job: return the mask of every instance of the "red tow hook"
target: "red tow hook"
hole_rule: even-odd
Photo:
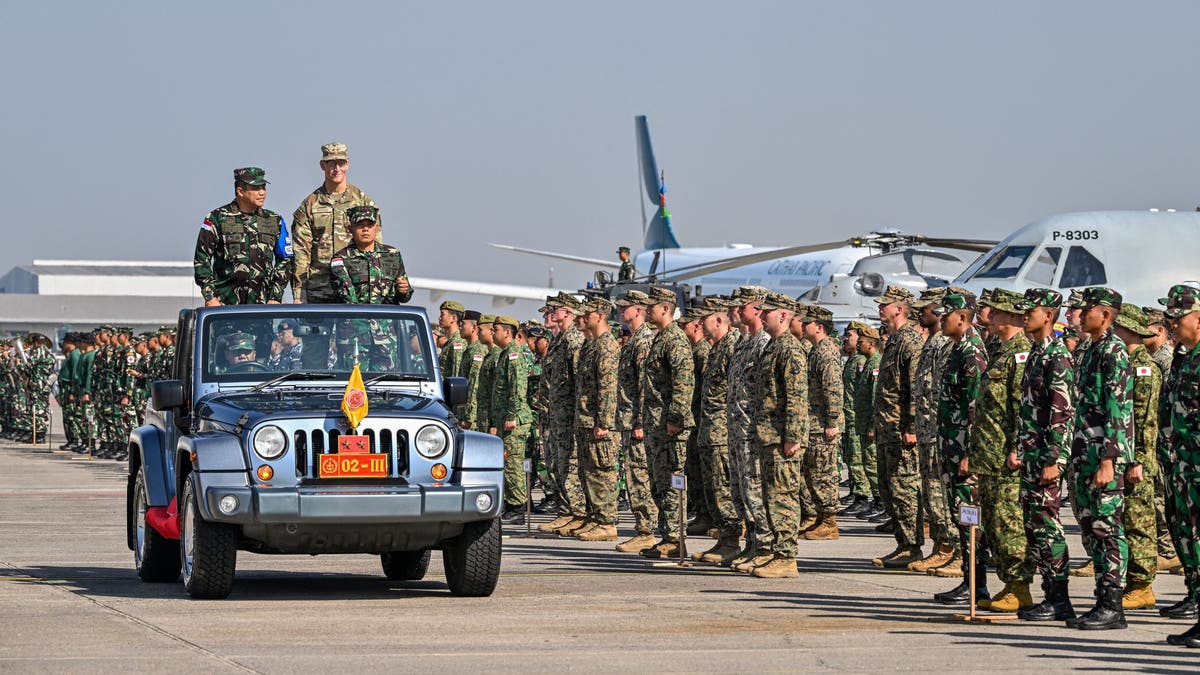
[[[146,517],[147,524],[165,538],[176,540],[180,539],[180,529],[176,497],[173,497],[167,506],[153,506],[147,508]]]

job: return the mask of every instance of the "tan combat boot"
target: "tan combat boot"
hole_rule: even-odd
[[[731,566],[734,571],[742,573],[751,573],[755,568],[769,563],[776,557],[770,553],[756,553],[755,556],[739,564]]]
[[[579,538],[579,536],[595,528],[598,524],[592,521],[586,521],[584,525],[571,531],[568,536],[572,538]]]
[[[1033,606],[1033,602],[1027,582],[1015,581],[1006,585],[1002,592],[991,600],[986,609],[993,612],[1013,612]],[[982,599],[978,605],[983,606]]]
[[[1178,556],[1170,558],[1166,558],[1162,556],[1157,556],[1157,571],[1162,572],[1173,573],[1182,568],[1182,564]]]
[[[678,559],[680,556],[680,546],[678,542],[674,542],[663,540],[652,547],[644,550],[640,553],[645,557],[655,559]],[[687,557],[686,547],[683,548],[683,557]]]
[[[956,551],[950,561],[938,567],[927,569],[928,575],[944,578],[960,578],[964,576],[963,570],[964,560],[960,552]]]
[[[760,578],[795,578],[799,576],[796,561],[790,558],[785,558],[775,557],[765,564],[755,567],[751,572],[752,576]]]
[[[573,517],[569,515],[563,515],[565,516],[560,516],[550,522],[539,525],[538,530],[542,532],[553,532],[571,521]]]
[[[722,538],[710,549],[700,554],[693,554],[692,558],[696,561],[720,565],[727,565],[739,555],[740,551],[737,538]]]
[[[835,540],[839,538],[839,534],[836,514],[823,514],[816,526],[810,529],[803,534],[804,540]]]
[[[926,572],[932,569],[946,564],[952,560],[954,556],[954,550],[952,546],[941,544],[937,544],[929,555],[921,560],[908,565],[908,570],[916,572]]]
[[[1084,577],[1094,577],[1095,575],[1094,562],[1090,560],[1084,566],[1070,570],[1069,573],[1071,576]]]
[[[616,545],[615,549],[620,552],[634,553],[638,553],[655,545],[657,538],[652,534],[638,534],[633,537]]]
[[[814,527],[816,527],[819,522],[818,518],[815,516],[805,518],[799,523],[798,530],[798,534],[802,535]]]
[[[565,537],[570,536],[572,532],[591,523],[582,518],[572,517],[572,519],[562,526],[556,529],[555,532],[560,536]]]
[[[989,598],[981,598],[977,603],[977,607],[984,609],[990,609],[992,604],[1005,598],[1011,593],[1011,582],[1006,582],[1003,588],[997,593]]]
[[[732,568],[753,558],[757,551],[757,547],[748,540],[745,546],[740,551],[727,565]]]
[[[605,525],[595,524],[593,527],[585,531],[580,532],[575,535],[580,541],[615,541],[617,538],[617,529],[615,525]]]
[[[1122,597],[1122,605],[1124,609],[1150,609],[1155,607],[1156,600],[1151,583],[1136,581],[1131,581],[1125,590]]]

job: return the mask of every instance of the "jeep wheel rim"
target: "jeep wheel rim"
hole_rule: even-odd
[[[147,534],[146,530],[147,526],[146,520],[147,506],[147,500],[145,492],[145,482],[139,477],[135,494],[135,533],[136,539],[135,556],[137,565],[139,570],[143,561],[143,553]]]
[[[195,526],[195,517],[190,503],[185,502],[183,506],[182,540],[184,575],[185,580],[190,580],[193,570],[194,546],[195,534],[194,530]]]

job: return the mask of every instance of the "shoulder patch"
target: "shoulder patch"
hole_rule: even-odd
[[[200,226],[201,230],[205,230],[209,232],[215,232],[215,228],[212,222],[206,218]]]
[[[484,359],[484,355],[480,354],[475,354],[472,358],[473,361],[478,362],[482,362]]]
[[[456,350],[462,350],[467,346],[463,343],[457,342],[453,344],[453,349]]]
[[[1148,366],[1140,366],[1136,368],[1136,377],[1147,377],[1152,376],[1152,368]]]
[[[339,257],[334,257],[336,258],[332,258],[331,263],[330,262],[331,267],[336,266],[344,266],[344,262],[343,258]]]
[[[878,368],[876,368],[872,370],[872,374],[876,376],[880,373],[878,372],[880,372]]]
[[[519,352],[513,352],[508,355],[509,360],[516,360],[521,357]]]
[[[1015,354],[1015,359],[1016,363],[1024,363],[1028,360],[1029,352],[1021,352]]]

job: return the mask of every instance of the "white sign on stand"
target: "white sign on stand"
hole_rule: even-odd
[[[687,484],[686,476],[674,474],[671,479],[671,488],[678,490],[686,490]]]
[[[980,508],[976,506],[960,505],[959,519],[960,525],[969,526],[977,526],[981,524],[981,515]]]
[[[526,473],[532,473],[532,459],[525,459],[523,462],[523,471]]]

